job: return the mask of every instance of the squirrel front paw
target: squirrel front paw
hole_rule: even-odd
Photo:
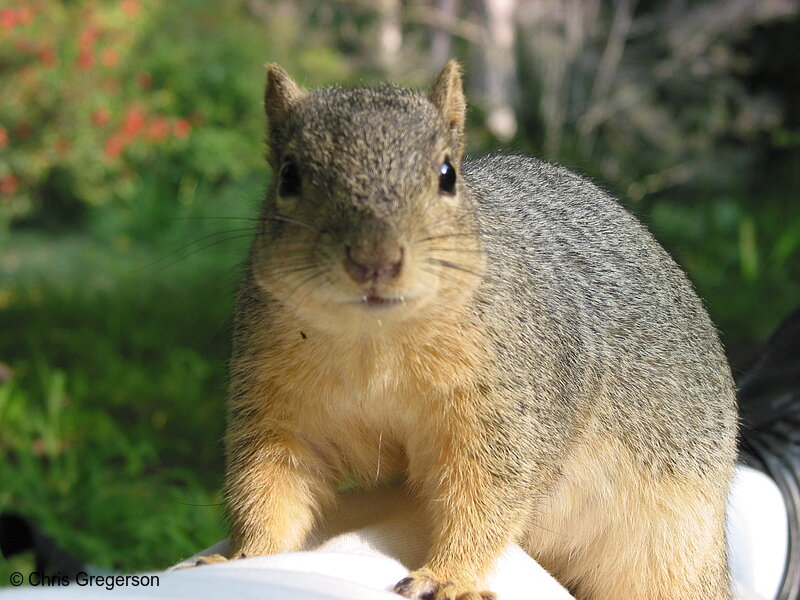
[[[221,554],[214,554],[212,555],[199,557],[195,562],[195,566],[200,566],[214,564],[231,560],[246,558],[247,556],[243,553],[242,553],[234,557],[229,558]]]
[[[408,577],[401,580],[394,586],[393,591],[401,596],[414,600],[497,600],[497,596],[492,592],[471,590],[459,588],[455,583],[448,581],[440,582],[429,569],[422,569],[411,572]]]

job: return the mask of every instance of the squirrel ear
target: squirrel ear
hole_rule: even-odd
[[[266,85],[264,95],[264,105],[267,118],[270,145],[274,146],[279,143],[277,137],[284,124],[289,110],[306,95],[281,67],[275,63],[266,64],[267,71]]]
[[[427,96],[443,117],[451,132],[456,150],[460,158],[464,143],[464,130],[466,114],[466,100],[464,96],[460,64],[454,59],[450,59],[430,89]]]

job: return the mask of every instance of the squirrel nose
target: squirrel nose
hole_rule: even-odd
[[[397,277],[402,269],[404,250],[402,246],[398,247],[396,251],[390,254],[384,251],[376,251],[368,252],[355,250],[346,245],[345,268],[350,277],[357,283],[365,283],[371,280],[382,282],[387,282]]]

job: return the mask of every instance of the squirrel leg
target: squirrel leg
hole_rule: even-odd
[[[539,507],[536,520],[520,540],[524,548],[580,600],[731,600],[724,532],[728,472],[722,471],[704,475],[655,473],[642,469],[633,453],[615,442],[593,439],[592,443],[575,450],[563,465],[563,474],[548,500]]]
[[[333,495],[332,488],[313,467],[305,462],[302,455],[291,441],[262,436],[262,441],[252,442],[253,438],[229,450],[226,492],[231,529],[230,557],[250,556],[295,551],[300,548],[314,522],[315,511],[322,502]]]
[[[479,590],[478,583],[522,527],[525,513],[513,507],[517,504],[512,497],[516,487],[491,475],[479,458],[487,449],[464,444],[463,436],[460,443],[450,444],[435,461],[425,460],[421,464],[434,464],[439,466],[415,477],[413,461],[411,467],[413,481],[420,484],[427,498],[427,504],[433,528],[432,546],[426,564],[396,584],[394,591],[407,598],[439,600],[492,600],[497,597],[491,592]],[[472,438],[479,440],[483,437],[477,434]]]
[[[690,496],[669,499],[675,504],[667,510],[643,506],[637,523],[626,523],[621,529],[627,529],[629,540],[617,539],[616,550],[611,552],[608,544],[598,543],[587,548],[583,557],[583,573],[574,589],[576,598],[598,600],[624,598],[628,600],[731,600],[731,596],[724,535],[724,509],[715,509],[712,504],[704,500],[700,491]],[[716,506],[724,506],[724,502],[716,502]]]
[[[654,543],[646,541],[636,550],[647,555],[644,559],[631,557],[623,550],[612,551],[607,545],[602,550],[618,561],[591,555],[599,549],[591,549],[581,565],[584,575],[569,587],[576,598],[583,600],[672,600],[678,598],[688,600],[732,600],[722,534],[717,539],[704,541],[710,534],[708,526],[698,523],[695,531],[687,530],[683,543],[669,544]],[[656,523],[655,528],[680,540],[680,536],[674,531],[667,532]],[[705,548],[697,548],[699,538],[709,545]],[[589,565],[599,565],[590,571]]]

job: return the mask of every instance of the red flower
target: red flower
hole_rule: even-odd
[[[182,139],[187,137],[191,131],[192,126],[189,121],[183,118],[179,118],[174,122],[173,127],[173,132],[176,138]]]
[[[104,153],[107,158],[112,159],[118,158],[125,146],[125,142],[122,136],[118,134],[116,134],[107,139],[104,149]]]
[[[120,59],[120,55],[118,51],[114,48],[107,48],[102,51],[101,57],[101,61],[105,67],[113,67],[117,65]]]
[[[5,147],[8,141],[8,135],[6,130],[1,125],[0,128],[0,148]]]
[[[149,141],[156,142],[161,141],[166,138],[169,133],[170,129],[168,120],[163,116],[157,116],[149,126],[145,137]]]
[[[87,70],[91,69],[94,65],[94,55],[90,52],[86,51],[82,51],[79,55],[78,60],[78,66],[83,70]]]
[[[8,195],[12,194],[17,190],[18,186],[18,180],[13,174],[7,174],[0,177],[0,192]]]
[[[33,7],[27,5],[20,8],[17,14],[17,18],[19,23],[24,26],[31,24],[34,19],[35,15]]]
[[[122,5],[122,9],[125,14],[132,16],[138,13],[140,7],[138,0],[123,0]]]
[[[105,126],[109,122],[110,118],[110,112],[107,108],[103,107],[96,107],[92,112],[91,118],[93,123],[98,126]]]
[[[129,110],[125,118],[123,129],[124,133],[133,136],[139,133],[145,124],[145,117],[141,110],[134,107]]]
[[[0,26],[6,29],[13,29],[18,23],[18,15],[14,9],[5,9],[0,11]]]
[[[98,34],[98,29],[92,25],[88,25],[80,32],[78,39],[78,48],[81,53],[86,53],[92,50]]]

